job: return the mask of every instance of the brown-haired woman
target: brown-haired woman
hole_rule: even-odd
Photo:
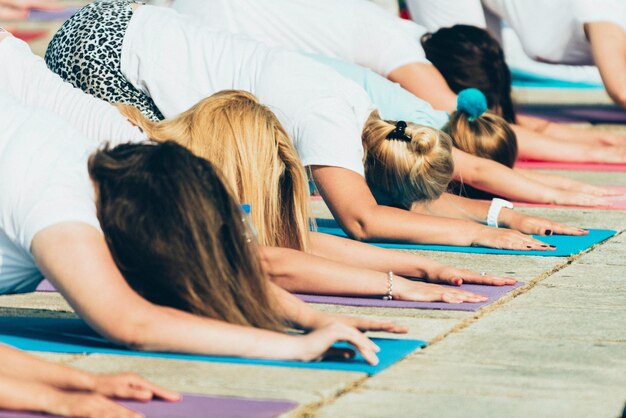
[[[211,164],[174,143],[123,145],[96,153],[87,168],[87,161],[95,146],[52,114],[23,107],[10,97],[0,94],[0,123],[4,128],[1,133],[0,176],[15,180],[1,183],[0,249],[6,256],[1,259],[0,293],[32,292],[45,274],[80,315],[98,332],[112,341],[141,350],[172,351],[248,357],[309,360],[317,358],[336,340],[346,340],[355,344],[369,362],[376,363],[376,347],[355,328],[403,331],[389,323],[346,319],[320,314],[266,280],[254,248],[247,242],[239,208]],[[292,324],[313,332],[301,337],[287,335],[279,331]],[[147,245],[126,246],[135,236],[145,239]]]
[[[610,133],[588,129],[574,129],[561,124],[526,115],[520,115],[515,112],[511,95],[511,77],[500,43],[485,30],[474,26],[464,25],[454,25],[423,36],[422,41],[427,57],[439,70],[452,90],[457,94],[464,89],[471,87],[477,88],[485,94],[490,108],[511,123],[519,139],[519,157],[523,159],[593,162],[622,163],[626,160],[626,139]]]

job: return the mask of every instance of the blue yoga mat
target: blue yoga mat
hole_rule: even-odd
[[[318,362],[307,362],[247,359],[236,357],[209,356],[186,354],[135,351],[113,344],[97,334],[82,320],[32,317],[0,317],[0,342],[22,350],[30,351],[77,354],[97,353],[102,354],[154,357],[170,359],[216,362],[302,368],[360,372],[374,375],[394,364],[415,350],[427,346],[425,341],[406,339],[386,339],[376,338],[372,339],[382,350],[378,353],[379,365],[370,366],[359,354],[352,360],[326,360]],[[347,347],[346,344],[338,344],[337,347]]]
[[[603,84],[584,82],[578,82],[563,80],[542,76],[521,70],[512,68],[511,71],[513,87],[532,88],[547,88],[580,89],[603,89]]]
[[[506,250],[481,247],[466,247],[458,246],[397,243],[369,242],[371,244],[379,247],[397,249],[418,250],[491,254],[514,255],[539,256],[567,257],[584,251],[596,244],[602,242],[615,235],[616,231],[599,229],[590,229],[589,234],[582,236],[567,236],[563,235],[543,236],[534,235],[533,237],[547,244],[556,246],[555,250],[542,251],[534,250],[523,251],[515,250]],[[343,237],[347,237],[346,233],[338,226],[335,220],[323,219],[317,219],[317,231]]]

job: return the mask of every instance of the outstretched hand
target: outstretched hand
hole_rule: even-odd
[[[132,373],[123,373],[119,374],[109,374],[97,375],[94,377],[95,381],[93,392],[111,398],[139,400],[140,401],[148,401],[157,398],[173,402],[181,399],[180,394],[163,388],[149,382],[137,375]]]
[[[27,19],[31,9],[48,10],[62,10],[65,6],[60,1],[54,0],[0,0],[0,20],[22,20]]]
[[[504,278],[488,275],[484,275],[468,270],[455,268],[450,266],[443,266],[437,271],[428,277],[427,281],[435,283],[441,283],[455,286],[459,286],[464,283],[469,284],[476,284],[496,286],[512,285],[518,282],[512,278]]]
[[[588,234],[588,231],[580,228],[569,226],[543,218],[522,214],[511,210],[511,215],[507,221],[507,226],[512,229],[519,231],[525,234],[542,235],[568,235],[579,236]]]

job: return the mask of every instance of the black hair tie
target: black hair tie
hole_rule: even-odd
[[[390,140],[392,139],[401,140],[407,142],[411,142],[412,138],[406,134],[407,123],[404,121],[398,121],[395,126],[395,129],[388,134],[385,138]]]

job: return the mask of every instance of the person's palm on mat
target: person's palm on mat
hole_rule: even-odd
[[[181,395],[156,386],[134,374],[93,374],[43,360],[9,347],[0,345],[0,409],[41,412],[70,417],[97,418],[111,417],[126,418],[138,418],[142,416],[115,403],[108,398],[119,398],[146,401],[156,397],[168,401],[178,401]]]
[[[0,0],[0,20],[22,20],[27,19],[31,9],[46,10],[52,11],[56,10],[60,10],[64,8],[64,6],[61,2],[54,0]]]
[[[514,232],[532,235],[569,235],[576,236],[585,235],[589,232],[583,229],[562,224],[545,218],[528,215],[512,210],[502,210],[500,225],[510,228]],[[514,249],[546,249],[547,245],[540,243],[538,248],[536,245],[528,243],[526,248],[513,248]],[[507,237],[501,237],[505,242]],[[511,248],[503,245],[501,248]],[[499,231],[499,229],[494,229],[494,231]]]

